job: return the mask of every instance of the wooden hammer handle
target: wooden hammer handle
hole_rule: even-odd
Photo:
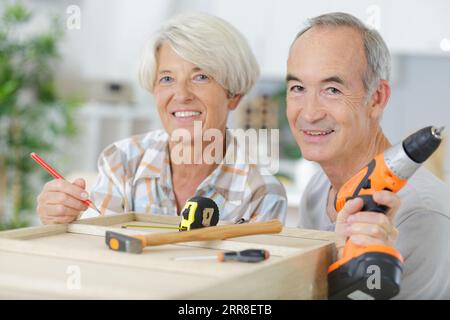
[[[252,235],[278,233],[282,231],[282,225],[279,220],[271,220],[264,222],[248,223],[242,224],[218,226],[209,227],[188,231],[163,233],[137,236],[137,238],[141,239],[144,246],[153,246],[183,242],[196,241],[221,240],[229,238]]]

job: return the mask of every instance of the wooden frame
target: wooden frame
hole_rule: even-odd
[[[122,229],[121,225],[130,223],[147,225],[178,226],[179,217],[128,213],[118,215],[80,220],[71,224],[43,226],[0,232],[0,298],[113,299],[322,299],[327,297],[326,271],[335,254],[334,233],[290,228],[284,228],[280,234],[241,237],[222,241],[200,241],[145,248],[143,253],[139,255],[110,251],[104,243],[105,230],[114,230],[129,234],[135,234],[176,231],[157,229]],[[271,257],[266,261],[254,264],[231,262],[222,263],[215,261],[174,261],[173,258],[181,256],[213,255],[222,250],[243,250],[250,248],[259,248],[269,250]]]

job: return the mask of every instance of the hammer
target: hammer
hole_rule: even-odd
[[[243,236],[262,234],[280,233],[282,229],[282,225],[279,220],[274,219],[269,221],[244,224],[232,225],[216,226],[193,230],[185,232],[173,232],[134,236],[130,236],[110,231],[106,231],[105,241],[110,250],[133,253],[142,253],[143,248],[147,246],[153,246],[176,243],[194,241],[220,240]]]

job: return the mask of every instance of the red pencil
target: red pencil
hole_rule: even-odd
[[[38,155],[34,152],[30,154],[31,158],[50,173],[55,179],[64,179],[65,181],[65,178],[55,170]],[[90,201],[89,199],[81,201],[93,209],[100,213],[100,212],[91,201],[91,200]]]

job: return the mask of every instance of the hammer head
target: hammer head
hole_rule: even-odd
[[[142,240],[135,237],[130,236],[110,231],[106,231],[105,240],[106,244],[111,250],[132,253],[138,253],[136,254],[142,253],[143,245]]]

